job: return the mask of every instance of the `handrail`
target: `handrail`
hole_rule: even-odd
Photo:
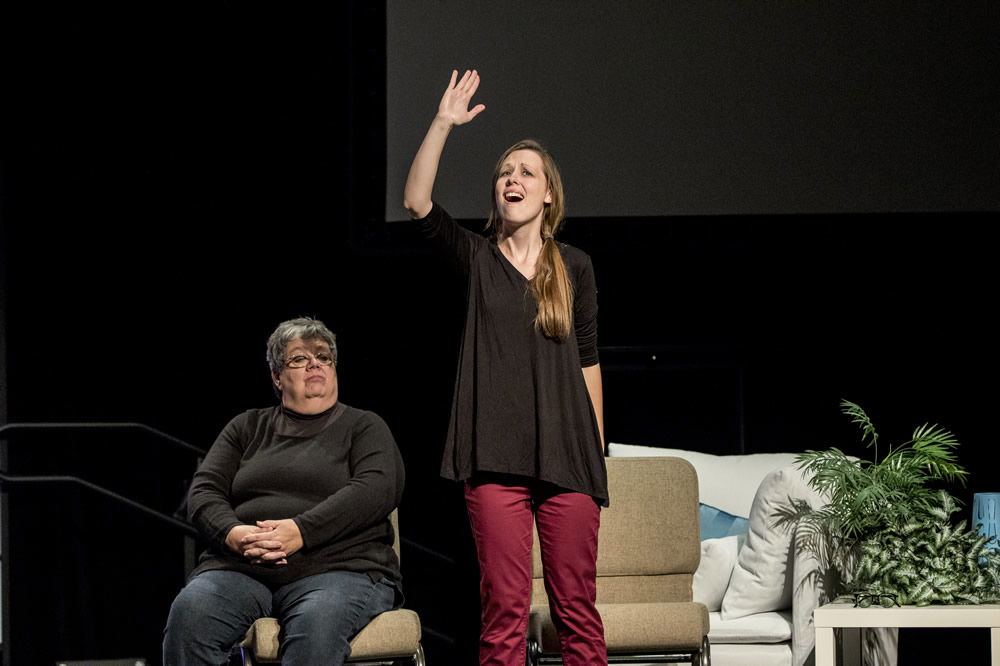
[[[201,536],[195,527],[190,524],[146,506],[136,501],[81,478],[73,476],[22,476],[0,473],[0,488],[6,484],[13,485],[79,485],[104,496],[122,503],[132,508],[169,524],[173,527],[195,537]]]
[[[454,566],[457,562],[452,558],[447,556],[439,552],[410,539],[400,536],[400,543],[404,545],[441,561],[449,565]]]
[[[125,422],[118,423],[110,422],[91,423],[83,422],[27,422],[25,423],[10,423],[0,427],[0,439],[5,438],[7,434],[22,431],[61,430],[140,430],[153,435],[177,447],[199,456],[204,456],[206,451],[171,435],[141,423]]]

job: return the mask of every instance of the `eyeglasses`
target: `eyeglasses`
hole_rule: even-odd
[[[309,366],[311,360],[315,360],[319,364],[325,366],[331,366],[335,362],[331,353],[321,352],[315,355],[308,355],[300,354],[290,357],[285,360],[286,367],[293,368],[303,368]]]
[[[854,607],[868,608],[874,604],[877,604],[884,608],[890,608],[894,606],[900,606],[897,600],[897,594],[874,594],[858,593],[854,595]]]

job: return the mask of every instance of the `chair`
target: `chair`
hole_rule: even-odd
[[[421,625],[419,617],[414,611],[407,609],[396,609],[378,615],[351,640],[352,652],[346,663],[353,664],[411,664],[415,666],[425,666],[424,652],[421,643]],[[244,666],[266,663],[280,663],[279,649],[280,645],[279,639],[280,625],[274,617],[259,618],[248,630],[237,651]],[[395,535],[393,548],[399,556],[399,537],[397,515],[395,509],[390,516]]]
[[[598,545],[597,576],[597,607],[603,619],[609,663],[666,663],[687,662],[695,666],[710,666],[709,623],[707,607],[692,601],[692,580],[700,560],[698,480],[692,464],[676,457],[606,458],[611,506],[602,511]],[[533,549],[533,588],[528,630],[528,661],[529,665],[561,663],[559,640],[548,607],[536,532]]]

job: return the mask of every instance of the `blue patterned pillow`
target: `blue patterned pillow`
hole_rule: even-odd
[[[700,508],[700,522],[701,540],[725,537],[735,535],[745,535],[748,528],[748,519],[730,514],[717,508],[701,503]]]

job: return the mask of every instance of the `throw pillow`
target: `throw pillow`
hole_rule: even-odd
[[[700,507],[700,532],[701,540],[721,538],[736,535],[745,535],[748,528],[748,519],[730,514],[715,507],[702,503]]]
[[[693,578],[693,600],[704,604],[710,612],[719,610],[735,566],[742,537],[734,535],[722,538],[706,539],[701,542],[701,559]]]
[[[746,540],[740,553],[721,607],[722,619],[727,620],[762,612],[783,610],[791,607],[794,550],[791,545],[794,538],[792,526],[777,527],[778,510],[790,506],[791,499],[803,499],[816,509],[823,504],[822,498],[810,487],[802,472],[793,465],[776,470],[766,476],[759,488],[752,503]]]

